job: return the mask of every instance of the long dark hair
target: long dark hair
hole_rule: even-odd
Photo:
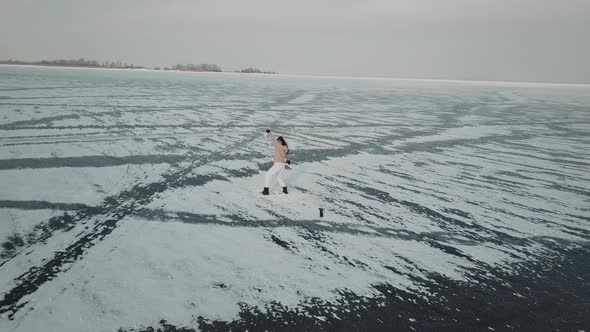
[[[277,139],[281,144],[282,145],[287,147],[287,155],[289,152],[289,148],[287,143],[283,137],[281,136],[280,135]]]

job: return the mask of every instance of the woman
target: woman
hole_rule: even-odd
[[[282,178],[282,174],[285,168],[285,164],[289,150],[288,146],[284,138],[280,136],[275,140],[270,130],[267,130],[267,138],[270,139],[274,149],[274,153],[273,160],[274,164],[267,172],[265,178],[265,184],[264,189],[262,193],[264,195],[269,195],[269,191],[271,179],[273,175],[277,175],[277,180],[281,186],[284,194],[288,194],[287,187],[285,183]]]

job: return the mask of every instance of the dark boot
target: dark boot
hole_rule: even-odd
[[[283,192],[284,194],[288,194],[287,187],[282,187]]]
[[[265,195],[269,195],[269,189],[268,187],[264,187],[262,194]]]

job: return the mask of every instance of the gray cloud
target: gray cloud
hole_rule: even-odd
[[[102,60],[122,60],[144,65],[165,65],[180,62],[214,62],[229,70],[250,66],[287,73],[327,75],[533,81],[556,82],[590,82],[590,46],[586,41],[590,26],[590,1],[508,0],[501,1],[481,0],[335,0],[313,1],[260,0],[246,1],[213,0],[201,1],[178,0],[174,1],[136,0],[119,1],[29,0],[2,0],[0,15],[0,58],[19,58],[32,60],[44,58],[84,57]]]

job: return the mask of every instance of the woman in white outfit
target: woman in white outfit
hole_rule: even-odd
[[[270,140],[272,144],[274,149],[274,153],[273,160],[274,164],[267,172],[265,178],[265,182],[264,189],[262,193],[264,195],[269,195],[269,191],[271,179],[275,174],[278,181],[282,188],[284,194],[288,194],[287,187],[285,183],[282,178],[282,174],[285,168],[285,164],[289,150],[288,146],[284,138],[280,136],[275,140],[270,130],[267,130],[267,136]]]

